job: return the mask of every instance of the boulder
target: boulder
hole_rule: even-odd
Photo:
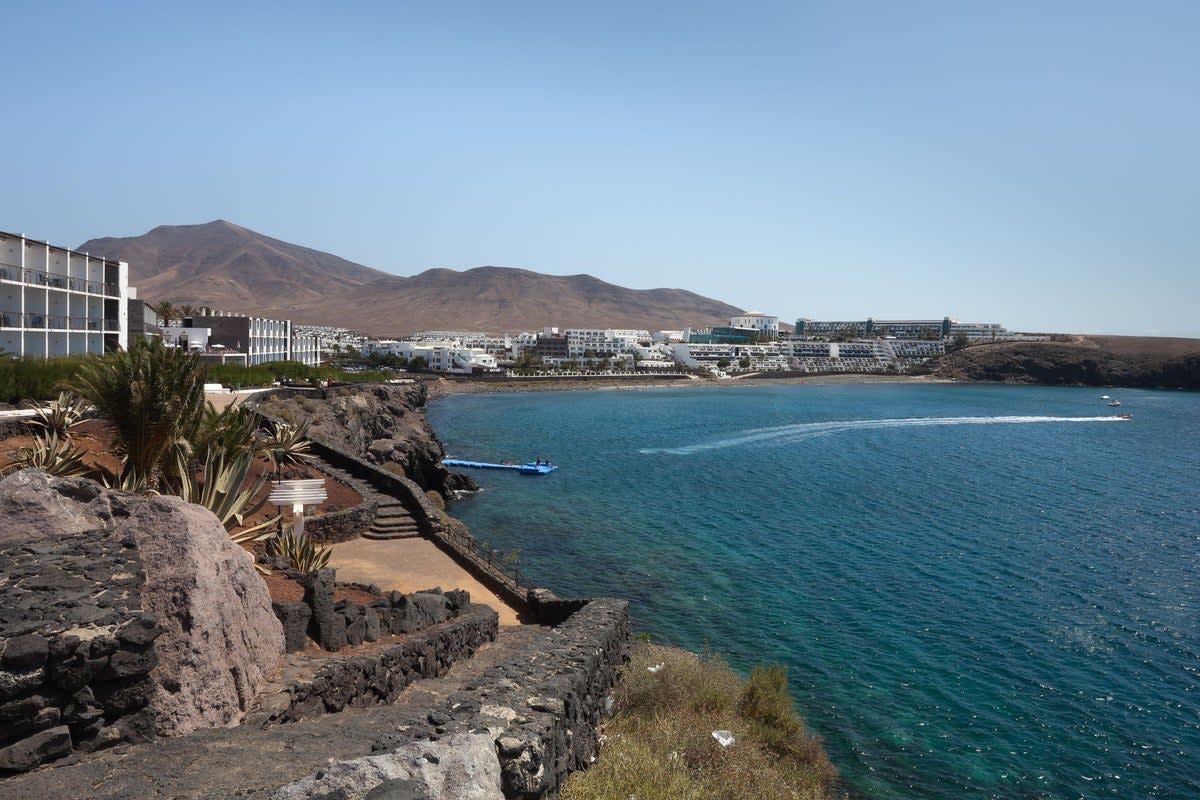
[[[285,649],[287,653],[298,652],[304,648],[308,638],[308,627],[312,612],[309,606],[303,602],[272,601],[272,606],[275,614],[282,624],[285,640]]]
[[[271,800],[307,800],[342,790],[348,798],[370,798],[374,800],[417,800],[424,797],[430,800],[504,800],[499,759],[491,735],[486,733],[458,733],[437,741],[419,741],[401,747],[389,753],[332,763],[313,776],[281,788],[271,795]]]
[[[65,726],[59,726],[35,734],[0,750],[0,771],[27,771],[42,763],[62,757],[72,750],[72,742],[69,729]]]
[[[54,478],[39,470],[26,469],[4,479],[0,499],[0,544],[9,541],[30,541],[44,538],[52,533],[58,537],[66,537],[86,531],[111,528],[113,513],[107,495],[97,483],[83,478]]]
[[[151,704],[158,735],[179,736],[199,728],[235,725],[248,710],[259,688],[271,677],[284,653],[284,636],[265,585],[256,572],[249,552],[231,542],[227,533],[212,512],[176,497],[158,496],[132,504],[126,517],[119,519],[112,537],[136,549],[146,575],[141,597],[143,608],[155,614],[163,634],[153,641],[158,663],[153,674],[157,685]]]

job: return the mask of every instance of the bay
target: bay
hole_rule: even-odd
[[[561,595],[613,595],[630,599],[635,627],[659,641],[722,653],[739,670],[770,660],[786,664],[798,708],[825,743],[854,796],[875,798],[1011,798],[1200,797],[1200,626],[1197,569],[1200,565],[1200,394],[1109,389],[1126,404],[1112,410],[1094,389],[937,385],[795,385],[653,390],[456,395],[435,402],[428,413],[449,455],[485,460],[549,458],[562,468],[543,479],[499,472],[474,472],[484,491],[455,502],[450,511],[498,550],[519,550],[522,570]],[[1134,413],[1132,422],[1112,419],[1117,410]]]

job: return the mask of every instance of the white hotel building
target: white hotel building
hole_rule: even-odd
[[[49,357],[102,352],[128,346],[128,300],[130,296],[127,264],[28,239],[24,235],[0,232],[0,350],[21,357]]]

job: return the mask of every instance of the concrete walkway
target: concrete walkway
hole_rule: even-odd
[[[359,538],[333,545],[330,566],[337,568],[337,580],[379,585],[385,592],[393,589],[406,593],[436,587],[446,590],[457,588],[468,591],[473,602],[488,605],[497,611],[501,626],[520,624],[515,611],[429,540],[421,538],[380,541]]]
[[[47,800],[53,799],[129,800],[133,798],[196,798],[200,800],[266,798],[281,786],[308,776],[337,759],[352,759],[371,754],[373,742],[416,719],[423,719],[439,701],[463,689],[487,670],[521,657],[527,649],[535,649],[547,637],[547,629],[536,626],[502,629],[496,642],[483,645],[473,657],[454,664],[444,677],[416,681],[401,694],[393,704],[356,707],[266,729],[248,726],[200,730],[187,736],[136,745],[125,745],[81,757],[77,763],[53,765],[0,782],[0,796],[7,800]]]

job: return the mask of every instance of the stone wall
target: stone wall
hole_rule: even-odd
[[[408,797],[549,800],[556,797],[567,775],[590,764],[598,753],[598,726],[611,706],[611,692],[628,655],[629,625],[627,602],[610,598],[588,601],[532,651],[525,652],[474,680],[467,689],[453,694],[420,718],[377,740],[369,756],[332,763],[310,777],[278,789],[272,800],[315,800],[319,798],[362,800],[383,785],[426,794],[403,795]],[[471,773],[470,785],[464,785],[464,772]]]
[[[0,670],[0,771],[24,771],[77,750],[84,751],[153,734],[153,721],[148,706],[155,687],[149,674],[158,661],[152,643],[161,633],[156,617],[141,608],[142,567],[135,553],[99,530],[77,534],[68,550],[55,542],[0,545]]]
[[[369,499],[352,508],[306,517],[304,527],[305,536],[315,543],[324,545],[347,541],[355,538],[370,527],[374,520],[379,503],[378,499]]]
[[[292,722],[325,713],[341,711],[348,706],[360,706],[391,702],[416,679],[440,677],[458,660],[470,657],[483,643],[495,640],[498,632],[498,614],[488,606],[471,604],[429,625],[421,624],[442,615],[435,613],[424,620],[410,617],[410,622],[422,629],[394,645],[368,654],[322,659],[313,673],[304,669],[310,662],[299,664],[301,676],[289,677],[286,669],[281,685],[269,690],[260,699],[258,712],[249,721],[264,725]],[[422,593],[422,597],[411,596],[414,608],[432,599],[433,593]],[[394,631],[400,633],[407,625],[396,625]],[[403,612],[391,618],[403,618]]]
[[[276,571],[304,586],[304,595],[301,601],[272,601],[272,608],[283,627],[286,653],[304,650],[309,638],[326,651],[334,651],[379,640],[382,636],[412,633],[455,617],[470,605],[469,593],[462,590],[443,591],[439,588],[406,594],[396,591],[384,593],[375,586],[336,583],[334,568],[323,568],[307,574],[301,574],[276,562],[272,564]],[[353,602],[347,599],[335,600],[338,586],[348,586],[376,597],[367,604]]]
[[[177,736],[199,728],[236,724],[283,655],[283,634],[249,554],[232,543],[218,520],[207,510],[170,497],[142,497],[107,491],[90,480],[53,478],[37,470],[24,470],[0,481],[0,769],[22,771],[69,753],[157,735]]]

